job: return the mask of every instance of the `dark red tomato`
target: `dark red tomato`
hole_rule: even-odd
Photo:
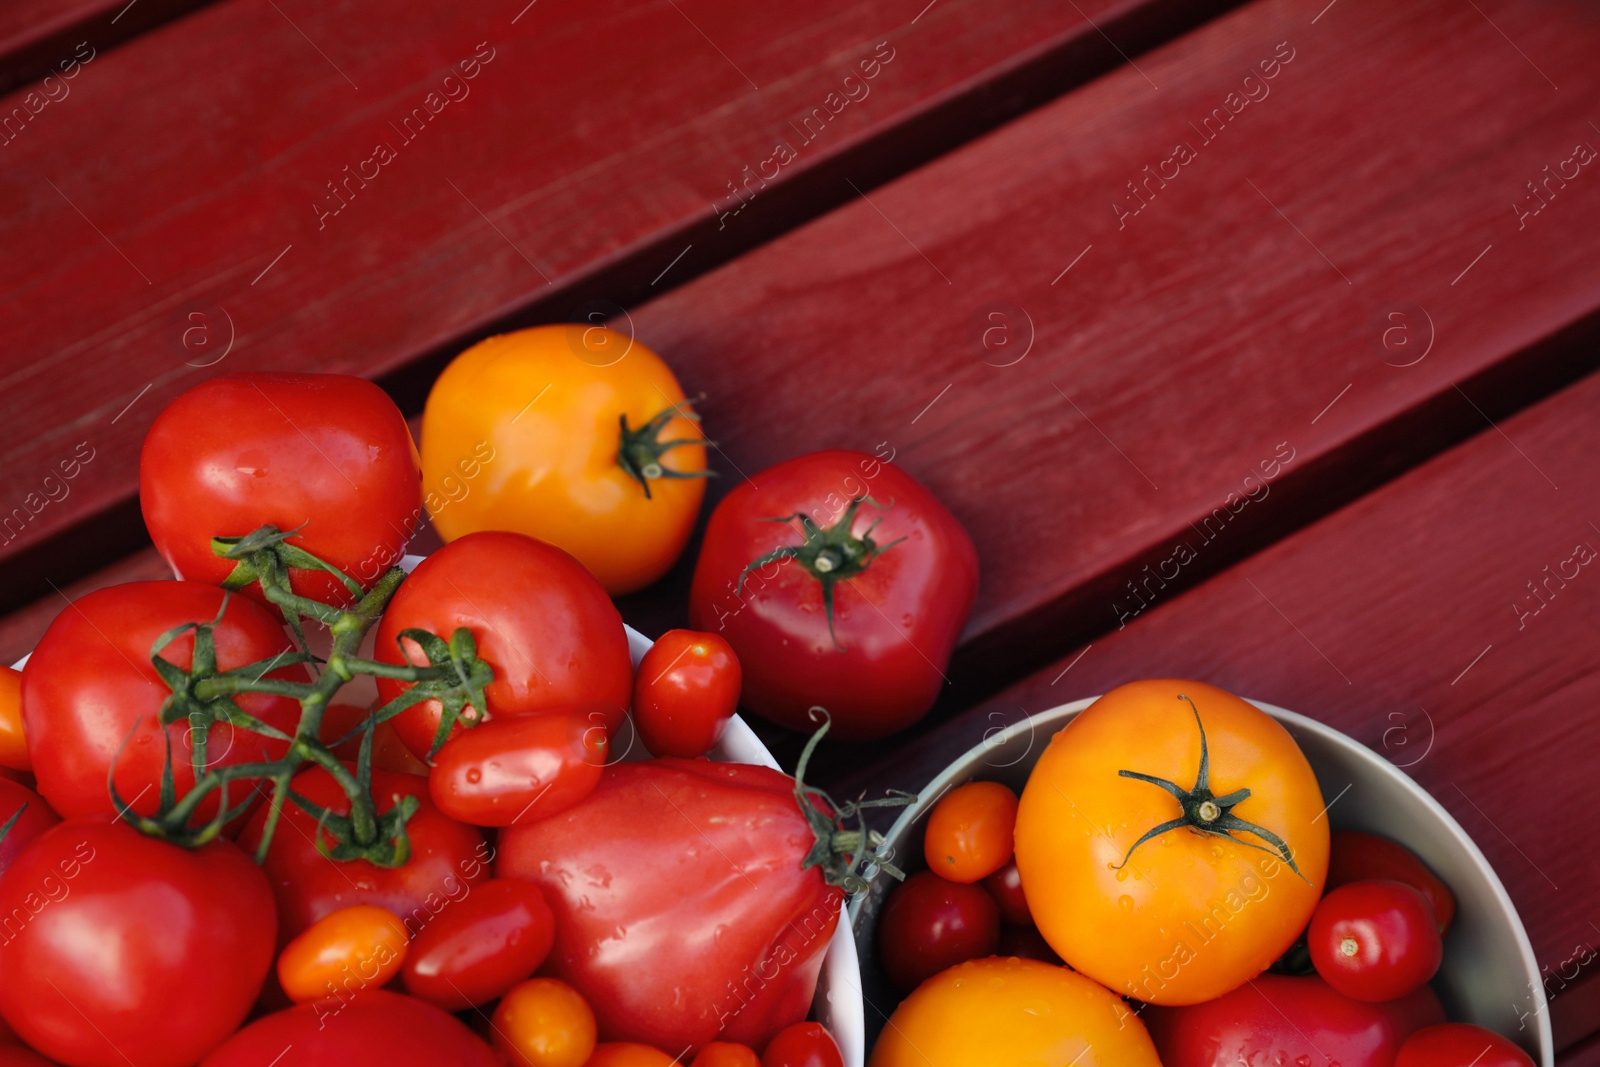
[[[1349,883],[1327,894],[1317,906],[1308,928],[1307,941],[1312,961],[1319,975],[1332,987],[1350,998],[1366,1001],[1388,1001],[1403,996],[1432,979],[1442,960],[1442,944],[1435,917],[1425,897],[1411,886],[1390,880]]]
[[[1062,966],[1063,961],[1035,927],[1002,925],[998,947],[994,954],[998,956],[1031,959]]]
[[[408,992],[452,1012],[497,999],[534,972],[548,955],[554,938],[554,917],[539,888],[528,882],[493,878],[474,887],[469,893],[415,933],[401,974]]]
[[[997,903],[1003,923],[1016,926],[1032,927],[1033,921],[1023,889],[1019,871],[1014,858],[1002,867],[982,880],[982,884]]]
[[[465,535],[431,554],[403,584],[380,622],[376,642],[377,659],[401,664],[400,632],[416,627],[447,638],[459,627],[469,628],[475,636],[478,654],[496,674],[485,693],[489,716],[521,716],[553,711],[572,713],[612,733],[625,715],[631,698],[632,668],[623,621],[602,586],[570,554],[541,541],[516,533],[484,532]],[[431,752],[441,715],[439,702],[429,699],[393,719],[406,746],[423,758]],[[408,684],[380,678],[379,697],[386,702],[403,692]],[[419,647],[407,640],[406,653],[415,664],[427,662]]]
[[[286,803],[263,865],[277,901],[281,941],[286,943],[321,917],[354,904],[373,904],[393,912],[413,933],[490,876],[488,861],[493,853],[480,831],[438,813],[428,796],[426,780],[418,776],[373,771],[372,791],[380,814],[390,809],[399,795],[418,797],[419,807],[406,824],[413,855],[407,863],[397,868],[380,868],[363,860],[337,862],[322,855],[316,847],[317,820],[291,803]],[[336,813],[349,814],[348,798],[325,769],[314,767],[298,774],[291,783],[296,792]],[[259,844],[268,812],[261,807],[238,838],[241,846],[252,852]]]
[[[633,697],[634,721],[645,747],[654,755],[691,758],[705,754],[716,744],[737,707],[741,686],[741,670],[738,658],[722,636],[688,630],[671,630],[662,635],[645,655],[635,674]]]
[[[892,983],[903,992],[910,992],[929,977],[966,960],[990,956],[997,951],[1000,935],[1000,915],[995,901],[980,885],[949,882],[926,870],[913,875],[893,890],[879,918],[877,937],[879,957]]]
[[[813,1022],[803,1022],[787,1027],[775,1036],[761,1055],[761,1067],[843,1067],[843,1060],[836,1043],[823,1026]]]
[[[1356,831],[1334,831],[1331,836],[1327,891],[1355,881],[1390,880],[1408,884],[1423,894],[1432,906],[1441,934],[1447,932],[1455,916],[1456,904],[1452,891],[1417,856],[1404,846],[1382,836]]]
[[[429,776],[429,792],[441,813],[476,826],[502,826],[549,817],[572,806],[590,793],[598,783],[609,750],[606,729],[576,716],[557,712],[525,716],[504,716],[455,734],[438,753]]]
[[[22,691],[23,719],[39,791],[63,817],[117,813],[106,784],[114,760],[116,788],[124,803],[139,814],[154,814],[159,807],[161,775],[166,754],[162,731],[170,738],[175,785],[180,796],[193,786],[192,733],[186,721],[160,726],[159,711],[171,692],[151,664],[151,646],[164,634],[186,623],[210,623],[222,608],[226,594],[218,587],[190,582],[154,581],[111,586],[85,595],[56,617],[24,668]],[[218,669],[225,671],[292,651],[287,632],[271,612],[245,597],[232,594],[214,636]],[[282,757],[287,743],[218,722],[208,730],[207,761],[213,767]],[[235,698],[239,708],[290,734],[300,719],[300,704],[286,697],[245,693]],[[191,665],[193,633],[183,633],[160,652],[167,661],[186,669]],[[202,823],[216,813],[221,792],[214,792],[203,800],[194,820]],[[269,676],[305,679],[302,667],[295,666]],[[238,803],[252,783],[235,784],[229,803]]]
[[[542,971],[575,987],[592,1006],[603,1040],[636,1042],[678,1050],[720,1039],[762,1048],[781,1028],[803,1019],[809,1010],[826,946],[838,921],[843,892],[827,884],[821,869],[801,867],[817,838],[795,800],[793,779],[765,767],[665,758],[609,765],[594,793],[566,812],[531,824],[520,822],[501,831],[497,875],[536,882],[544,891],[556,917],[556,944]]]
[[[1342,1067],[1392,1067],[1401,1042],[1418,1029],[1444,1021],[1443,1007],[1427,985],[1399,1000],[1377,1005],[1344,997],[1316,976],[1293,977],[1268,974],[1262,974],[1222,997],[1196,1005],[1174,1008],[1148,1007],[1142,1015],[1154,1038],[1163,1067],[1235,1067],[1239,1064],[1338,1064]]]
[[[15,816],[16,820],[0,842],[0,874],[4,873],[28,844],[61,821],[59,817],[37,793],[20,783],[0,777],[0,827]]]
[[[1446,1023],[1421,1029],[1406,1040],[1394,1062],[1395,1067],[1535,1067],[1535,1062],[1525,1051],[1498,1033],[1468,1023]]]
[[[899,468],[867,454],[827,450],[785,462],[732,489],[710,516],[692,583],[689,620],[696,629],[719,633],[729,641],[744,667],[742,705],[787,727],[808,732],[816,728],[809,710],[819,704],[831,713],[834,736],[850,739],[878,738],[911,724],[928,710],[944,682],[943,669],[975,600],[978,562],[971,539],[953,516],[924,487]],[[771,520],[804,514],[810,523]],[[765,559],[743,578],[745,567]]]
[[[0,1012],[25,1042],[47,1056],[82,1067],[184,1067],[196,1062],[241,1024],[261,988],[274,954],[275,924],[271,892],[262,871],[232,843],[220,839],[193,851],[144,836],[124,823],[80,818],[61,823],[31,843],[0,881],[0,914],[8,917],[0,941]]]
[[[353,1067],[374,1063],[387,1067],[502,1067],[489,1046],[453,1016],[426,1002],[377,988],[341,999],[332,996],[265,1016],[246,1026],[202,1061],[202,1067]]]

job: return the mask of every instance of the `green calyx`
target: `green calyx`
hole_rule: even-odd
[[[663,464],[662,459],[666,452],[685,445],[712,444],[701,437],[683,438],[661,441],[660,435],[671,420],[679,417],[698,422],[700,417],[688,408],[690,401],[686,399],[665,409],[638,428],[630,428],[626,413],[619,416],[620,432],[617,462],[642,488],[647,499],[652,497],[650,482],[657,479],[689,479],[715,477],[715,471],[707,470],[686,472],[670,469]]]
[[[1125,867],[1133,854],[1141,845],[1172,830],[1187,828],[1197,833],[1215,836],[1274,855],[1281,859],[1303,880],[1307,880],[1295,862],[1292,851],[1286,842],[1272,831],[1244,820],[1233,814],[1233,809],[1251,796],[1251,789],[1242,788],[1219,797],[1212,792],[1209,781],[1209,751],[1204,726],[1197,708],[1188,696],[1179,693],[1178,698],[1190,704],[1200,732],[1201,744],[1200,762],[1195,786],[1188,791],[1168,780],[1125,769],[1118,772],[1119,776],[1149,783],[1170,792],[1179,802],[1183,814],[1148,830],[1130,848],[1118,868]],[[1234,836],[1238,833],[1247,833],[1267,842],[1266,846]]]
[[[885,840],[882,834],[868,829],[862,811],[873,808],[906,806],[918,800],[916,795],[892,789],[889,796],[873,800],[858,800],[839,804],[824,791],[804,783],[811,756],[832,723],[825,709],[817,706],[810,709],[812,720],[822,723],[808,741],[796,765],[794,795],[815,836],[814,844],[802,864],[802,870],[817,866],[823,873],[827,884],[840,887],[849,893],[864,891],[870,886],[870,878],[862,872],[869,866],[902,881],[907,877],[903,871],[890,862],[889,852],[878,852]]]

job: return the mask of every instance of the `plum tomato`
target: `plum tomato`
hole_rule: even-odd
[[[1014,857],[1005,864],[982,880],[983,885],[999,906],[1002,923],[1013,926],[1033,927],[1033,922]]]
[[[761,1055],[761,1067],[843,1067],[843,1060],[836,1042],[821,1024],[813,1022],[802,1022],[790,1026],[779,1032],[769,1043]]]
[[[428,1003],[381,989],[371,989],[356,995],[303,1004],[262,1017],[240,1030],[203,1060],[199,1067],[265,1067],[281,1057],[280,1067],[345,1067],[374,1064],[391,1067],[504,1067],[491,1049],[456,1018]]]
[[[1461,1023],[1444,1023],[1417,1030],[1401,1046],[1393,1067],[1529,1067],[1535,1067],[1535,1061],[1522,1049],[1498,1033],[1473,1024]]]
[[[488,1003],[529,977],[548,956],[554,937],[554,917],[540,889],[533,884],[514,880],[492,879],[478,885],[416,932],[401,974],[408,992],[452,1012]]]
[[[1442,960],[1442,945],[1436,918],[1424,895],[1411,886],[1396,881],[1362,881],[1342,886],[1325,895],[1312,916],[1307,939],[1311,957],[1318,974],[1332,987],[1352,999],[1377,1002],[1398,999],[1432,979]]]
[[[928,819],[924,840],[924,851],[929,870],[950,881],[964,883],[977,882],[995,872],[1012,859],[1018,798],[1014,792],[1003,784],[992,782],[969,782],[950,791],[938,801]]]
[[[762,1067],[761,1059],[753,1049],[742,1044],[730,1042],[712,1042],[702,1048],[690,1063],[688,1067]]]
[[[915,873],[892,891],[880,915],[877,932],[878,954],[886,972],[896,988],[908,992],[933,975],[965,960],[992,955],[998,947],[1000,932],[999,909],[991,896],[980,886],[949,882],[928,871]]]
[[[1403,845],[1378,835],[1358,831],[1336,830],[1331,833],[1330,856],[1327,889],[1331,890],[1354,881],[1387,880],[1398,881],[1412,886],[1426,897],[1433,909],[1441,935],[1447,933],[1455,915],[1456,903],[1451,890],[1417,856]]]
[[[0,767],[24,771],[30,770],[31,766],[22,718],[21,695],[22,672],[8,667],[0,666]]]
[[[737,655],[720,635],[678,629],[665,632],[646,653],[636,670],[633,695],[633,716],[641,741],[653,755],[691,758],[703,755],[717,743],[736,709],[741,688],[741,670]]]
[[[247,535],[268,523],[295,534],[290,543],[319,558],[369,589],[389,567],[399,562],[422,515],[421,462],[402,413],[378,386],[354,376],[250,373],[212,378],[179,395],[155,417],[140,454],[140,503],[153,543],[176,575],[220,586],[236,565],[212,552],[212,537]],[[292,570],[290,582],[295,593],[329,603],[350,604],[354,598],[336,577],[318,570]]]
[[[596,1024],[594,1014],[580,993],[567,984],[552,978],[535,978],[515,986],[503,997],[492,1018],[496,1046],[513,1067],[585,1067],[596,1050]]]
[[[278,956],[277,971],[280,986],[293,1002],[302,1003],[367,988],[381,988],[400,970],[408,950],[407,931],[394,914],[378,906],[357,904],[327,914],[291,940]]]
[[[38,794],[20,783],[0,777],[0,827],[9,826],[0,840],[0,876],[4,873],[29,843],[60,822],[60,818]]]
[[[476,826],[506,826],[518,821],[531,821],[555,815],[583,799],[597,786],[610,746],[605,728],[573,715],[556,712],[495,719],[454,735],[437,754],[428,778],[430,794],[441,813]]]

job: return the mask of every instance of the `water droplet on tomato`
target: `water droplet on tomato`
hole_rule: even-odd
[[[1120,882],[1125,881],[1128,876],[1128,869],[1124,867],[1124,868],[1116,870],[1115,876],[1116,880]]]
[[[466,775],[466,780],[471,784],[476,784],[480,783],[483,777],[482,770],[476,767],[468,768]]]
[[[1130,896],[1125,894],[1118,897],[1118,906],[1125,910],[1131,910],[1134,905],[1134,899]]]

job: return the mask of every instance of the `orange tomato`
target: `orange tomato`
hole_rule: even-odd
[[[31,764],[23,731],[21,711],[21,672],[7,667],[0,667],[0,766],[16,770],[31,770]]]
[[[1285,951],[1305,928],[1320,897],[1329,864],[1329,832],[1321,790],[1303,753],[1283,726],[1251,704],[1212,686],[1189,681],[1157,680],[1131,683],[1107,693],[1055,735],[1032,772],[1021,799],[1016,828],[1016,860],[1032,915],[1042,935],[1069,965],[1120,994],[1161,1005],[1187,1005],[1216,998],[1261,973]]]
[[[425,407],[421,431],[425,502],[436,529],[446,541],[483,529],[521,532],[555,544],[578,558],[614,596],[648,586],[668,570],[684,549],[703,497],[706,460],[703,434],[677,380],[659,356],[634,339],[598,326],[550,325],[492,337],[461,353],[437,379]]]
[[[760,1059],[753,1049],[741,1044],[729,1042],[713,1042],[702,1048],[689,1067],[761,1067]]]
[[[679,1062],[667,1054],[648,1045],[629,1043],[604,1043],[596,1046],[593,1055],[584,1067],[679,1067]]]
[[[970,782],[954,789],[941,798],[930,814],[925,832],[924,851],[929,869],[949,881],[967,884],[981,880],[1007,864],[1013,854],[1013,837],[1019,799],[1008,787],[994,782]]]
[[[339,909],[318,920],[286,945],[279,956],[277,967],[279,981],[286,994],[297,1003],[383,986],[400,971],[408,948],[407,932],[398,918],[384,908],[362,904]]]
[[[596,1052],[596,1023],[592,1010],[579,992],[566,983],[550,978],[534,978],[513,987],[501,1000],[493,1016],[494,1043],[513,1067],[584,1067]]]

